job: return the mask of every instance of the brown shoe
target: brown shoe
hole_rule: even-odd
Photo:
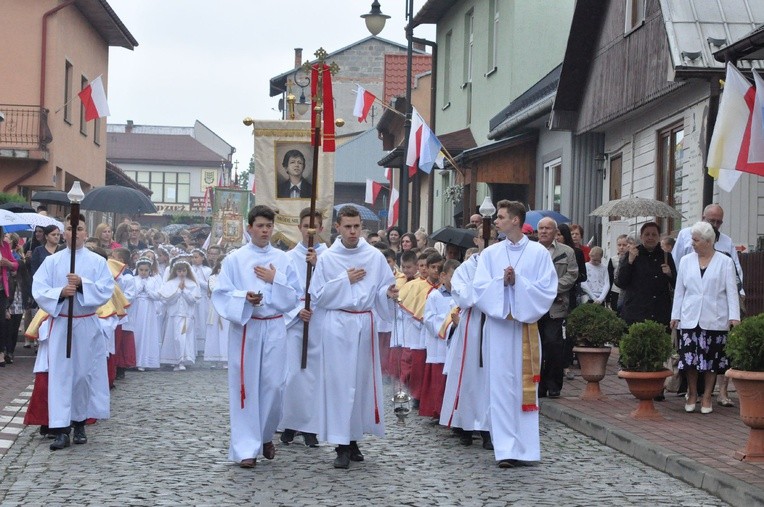
[[[254,458],[243,459],[239,464],[240,468],[254,468],[256,465],[256,459]]]
[[[274,459],[276,451],[274,444],[272,442],[268,442],[264,444],[263,449],[263,455],[266,459],[270,460]]]

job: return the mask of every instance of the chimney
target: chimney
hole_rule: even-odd
[[[302,66],[302,48],[295,48],[294,51],[294,68],[296,69]]]
[[[131,133],[133,129],[134,123],[132,120],[127,120],[127,122],[125,128],[125,133]]]

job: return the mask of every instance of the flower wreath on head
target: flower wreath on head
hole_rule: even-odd
[[[192,256],[195,253],[199,253],[206,261],[207,257],[206,252],[202,249],[198,248],[194,248],[189,252]]]

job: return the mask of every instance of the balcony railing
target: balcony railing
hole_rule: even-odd
[[[0,124],[0,152],[11,151],[27,151],[32,152],[47,151],[47,145],[53,140],[48,124],[48,110],[37,106],[0,104],[0,112],[5,118]]]

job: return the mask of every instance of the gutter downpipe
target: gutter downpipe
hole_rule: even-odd
[[[42,17],[41,55],[40,94],[39,101],[41,110],[45,108],[45,96],[47,43],[47,24],[48,18],[60,10],[74,4],[75,0],[67,0],[67,1],[45,12]],[[4,187],[2,191],[6,192],[15,187],[41,170],[44,162],[40,161],[32,171],[27,173],[13,181]]]
[[[705,155],[704,159],[707,164],[708,152],[716,122],[718,113],[720,97],[720,86],[719,79],[715,77],[710,80],[709,109],[707,124]],[[702,209],[713,203],[714,178],[707,173],[704,169],[703,174]],[[727,63],[736,65],[736,61],[727,59]],[[706,163],[703,167],[705,170]]]

